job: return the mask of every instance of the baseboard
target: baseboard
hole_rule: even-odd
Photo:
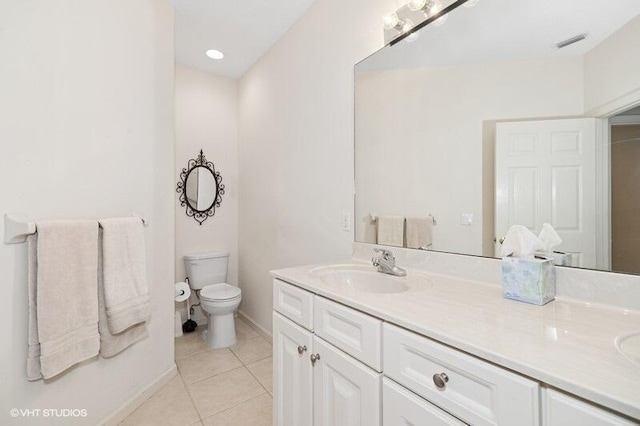
[[[111,415],[101,423],[98,423],[102,426],[113,426],[117,425],[121,422],[150,397],[161,388],[175,377],[177,373],[177,368],[174,363],[171,367],[145,389],[140,392],[127,401]]]
[[[258,324],[257,324],[255,320],[254,320],[243,312],[239,310],[237,312],[239,316],[240,316],[249,323],[250,326],[264,338],[270,342],[272,341],[272,333],[268,331]]]

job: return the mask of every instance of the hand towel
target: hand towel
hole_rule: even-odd
[[[78,363],[97,355],[99,350],[97,281],[98,239],[98,227],[96,221],[73,221],[55,222],[38,222],[36,226],[38,231],[36,255],[37,261],[36,292],[35,296],[37,331],[40,348],[40,365],[42,376],[46,379],[50,378]],[[27,368],[35,368],[35,360]]]
[[[140,218],[122,218],[104,219],[99,221],[103,229],[102,254],[103,261],[104,299],[108,326],[111,334],[118,334],[139,323],[146,321],[149,317],[150,312],[146,270],[144,235],[143,225]]]
[[[29,235],[27,239],[28,252],[27,257],[28,265],[27,269],[28,277],[28,345],[27,368],[27,380],[32,381],[42,379],[40,363],[40,344],[38,339],[37,320],[37,299],[36,295],[37,275],[37,235]]]
[[[148,336],[146,323],[142,322],[129,328],[119,334],[112,334],[109,328],[106,311],[104,293],[104,286],[102,252],[102,233],[100,231],[98,249],[99,247],[98,266],[98,290],[99,312],[99,323],[98,325],[100,337],[100,355],[105,358],[113,357],[134,343]]]
[[[404,246],[404,226],[405,218],[401,216],[378,216],[377,220],[378,224],[377,231],[377,244],[384,245],[402,247]]]
[[[406,222],[406,247],[416,249],[428,249],[432,244],[433,218],[430,214],[426,216],[407,217]]]

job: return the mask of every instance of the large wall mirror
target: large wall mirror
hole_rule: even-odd
[[[501,239],[512,224],[525,225],[537,234],[545,222],[553,225],[564,242],[557,249],[570,254],[571,266],[640,274],[640,0],[619,0],[608,2],[576,0],[533,1],[529,0],[480,0],[471,7],[456,7],[445,21],[430,23],[410,37],[386,47],[355,66],[356,242],[378,243],[378,217],[432,216],[435,220],[429,246],[422,249],[490,257],[499,256]]]

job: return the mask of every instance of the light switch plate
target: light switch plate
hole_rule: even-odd
[[[465,226],[472,226],[473,222],[473,213],[462,213],[460,217],[460,225]]]

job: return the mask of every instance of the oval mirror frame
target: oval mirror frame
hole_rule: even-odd
[[[215,215],[216,208],[221,206],[222,196],[225,192],[225,187],[222,183],[222,178],[220,172],[217,172],[213,163],[207,160],[201,149],[199,155],[194,159],[190,159],[186,168],[183,168],[180,174],[180,180],[177,184],[176,191],[179,195],[180,206],[185,207],[185,212],[188,217],[192,217],[201,225],[207,219]],[[206,209],[197,209],[197,194],[195,200],[190,199],[187,195],[187,182],[192,173],[200,169],[206,169],[211,175],[215,186],[214,195],[210,204]],[[195,206],[191,203],[194,201],[196,202]]]

